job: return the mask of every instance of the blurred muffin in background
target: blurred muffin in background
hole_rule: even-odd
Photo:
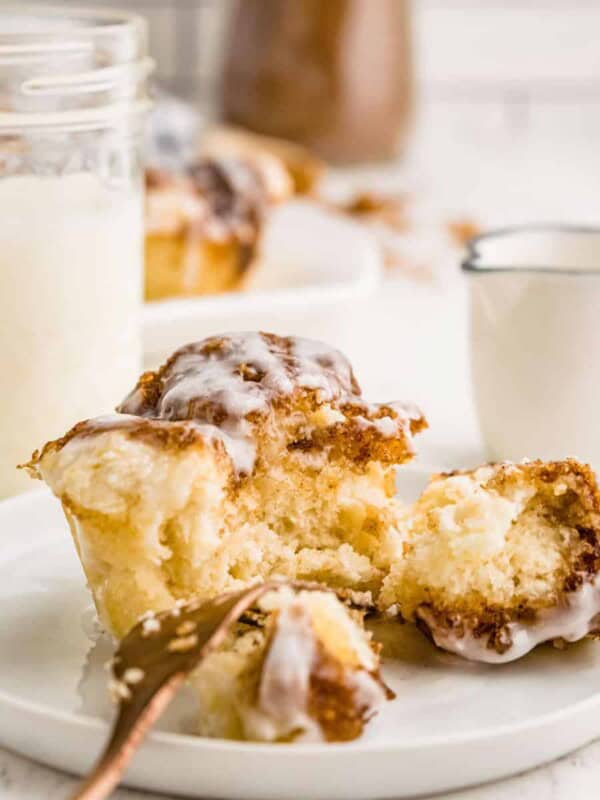
[[[240,288],[257,258],[264,223],[270,205],[292,196],[292,183],[284,168],[267,173],[253,164],[233,159],[202,159],[181,174],[151,169],[146,172],[146,219],[145,296],[148,301],[170,297],[209,294]]]
[[[307,148],[286,140],[249,132],[232,126],[219,126],[206,131],[202,138],[200,148],[201,154],[210,157],[228,157],[245,158],[259,165],[264,172],[270,173],[283,165],[292,181],[294,195],[313,195],[326,169],[325,163]]]
[[[158,128],[149,149],[151,166],[146,170],[146,223],[145,300],[157,300],[171,297],[203,295],[241,289],[259,257],[263,229],[272,207],[295,196],[313,193],[323,169],[323,164],[302,147],[226,128],[216,128],[201,136],[185,116],[178,128]]]

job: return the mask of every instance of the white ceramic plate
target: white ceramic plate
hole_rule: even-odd
[[[497,667],[472,665],[437,651],[406,625],[395,645],[404,658],[385,665],[385,677],[398,695],[370,725],[361,740],[345,745],[263,745],[200,739],[184,733],[190,726],[190,702],[181,696],[136,756],[127,776],[127,784],[164,793],[236,800],[372,800],[376,798],[402,798],[495,779],[556,758],[600,735],[600,642],[585,642],[563,653],[544,647],[518,663]],[[0,554],[0,743],[37,760],[78,774],[87,770],[103,745],[110,709],[105,697],[106,674],[101,667],[112,651],[110,642],[98,634],[83,577],[57,502],[43,489],[0,504],[2,547]],[[399,491],[408,499],[426,480],[422,469],[402,468]]]
[[[146,303],[144,310],[144,345],[146,362],[157,362],[184,342],[197,340],[211,334],[234,330],[267,330],[288,335],[304,335],[330,342],[341,349],[348,349],[348,337],[354,327],[358,305],[369,299],[380,283],[382,271],[379,249],[367,232],[354,222],[310,203],[297,201],[279,207],[272,213],[264,238],[261,263],[255,273],[249,291],[206,297]]]

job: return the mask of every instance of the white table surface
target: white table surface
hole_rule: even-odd
[[[356,182],[364,187],[366,178],[376,178],[382,185],[395,188],[404,185],[435,197],[435,202],[441,213],[470,213],[489,227],[518,222],[545,221],[597,222],[600,208],[600,150],[596,138],[577,130],[575,125],[562,133],[553,126],[530,133],[522,131],[510,135],[483,114],[466,116],[459,110],[441,126],[430,120],[407,167],[357,173]],[[476,464],[483,457],[470,390],[465,290],[455,264],[441,266],[436,283],[417,285],[401,279],[391,280],[365,315],[351,357],[368,396],[381,400],[397,398],[417,401],[427,413],[432,429],[420,440],[420,461],[433,466],[454,467]],[[446,795],[454,800],[593,800],[600,792],[600,741],[552,764],[506,781]],[[0,799],[18,800],[67,798],[75,779],[38,765],[19,756],[0,750]],[[116,798],[143,798],[145,794],[120,790]]]

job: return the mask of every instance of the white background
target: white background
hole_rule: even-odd
[[[429,197],[435,206],[447,213],[469,213],[488,226],[531,221],[572,221],[596,223],[600,217],[600,1],[583,0],[416,0],[414,19],[420,108],[417,127],[408,161],[376,174],[387,185],[409,186]],[[437,429],[426,449],[431,460],[474,457],[478,444],[469,389],[465,315],[461,283],[454,265],[448,265],[448,272],[427,289],[396,279],[371,309],[370,347],[376,339],[380,347],[379,371],[366,377],[374,391],[418,400],[426,407]],[[159,60],[159,76],[165,86],[205,98],[209,94],[218,52],[222,17],[219,0],[132,0],[104,5],[132,7],[149,16],[153,53]],[[501,784],[454,795],[455,800],[591,800],[597,796],[600,779],[600,743],[551,766]],[[0,797],[13,800],[65,798],[72,780],[0,751]],[[121,792],[116,796],[138,798],[140,794]]]

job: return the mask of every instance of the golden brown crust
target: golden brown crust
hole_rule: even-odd
[[[228,413],[225,401],[218,399],[228,392],[249,393],[248,385],[252,385],[252,392],[266,402],[257,410],[265,410],[277,405],[288,405],[300,396],[311,398],[313,410],[329,401],[354,418],[365,416],[371,421],[386,417],[399,418],[401,413],[391,404],[368,405],[362,398],[361,390],[347,359],[338,351],[316,342],[262,332],[215,336],[185,346],[176,351],[158,370],[144,373],[133,392],[119,407],[119,411],[153,418],[192,419],[220,424]],[[203,371],[214,369],[217,364],[223,364],[222,373],[212,386],[204,382],[205,393],[190,394],[180,401],[165,405],[166,396],[176,384],[202,375]],[[411,409],[410,422],[416,433],[427,424],[419,410]],[[304,352],[304,348],[314,348],[314,352]],[[319,385],[311,386],[310,381],[319,381]],[[229,386],[222,383],[228,376]]]
[[[399,464],[406,460],[409,453],[404,438],[383,436],[375,427],[362,424],[356,417],[363,417],[355,407],[342,407],[343,412],[348,416],[347,421],[327,428],[314,430],[308,436],[296,439],[287,446],[289,451],[316,452],[327,449],[333,458],[344,458],[353,463],[362,464],[375,460],[385,464]],[[394,409],[382,407],[380,412],[376,411],[367,416],[368,421],[375,421],[385,416],[395,420],[399,415]],[[428,427],[423,416],[409,420],[408,424],[412,437]]]
[[[30,460],[18,467],[28,471],[33,478],[41,478],[39,471],[39,464],[45,456],[59,451],[74,439],[83,440],[113,431],[122,431],[130,438],[150,445],[172,450],[183,450],[193,447],[203,448],[210,446],[225,457],[225,452],[222,442],[218,439],[211,440],[203,429],[185,422],[174,423],[161,420],[150,420],[139,417],[115,416],[87,420],[78,423],[60,438],[48,442],[40,449],[34,452]]]
[[[597,487],[595,474],[591,467],[573,458],[568,458],[558,461],[544,461],[537,459],[519,463],[507,462],[490,462],[479,467],[475,470],[470,469],[456,470],[445,472],[432,476],[432,479],[452,477],[458,475],[471,475],[487,466],[494,470],[487,485],[498,488],[510,484],[515,484],[518,480],[518,476],[526,473],[528,477],[548,483],[554,482],[560,478],[569,475],[582,480],[582,489],[585,483],[593,496],[595,494],[594,505],[600,509],[599,491]]]
[[[329,655],[322,644],[318,642],[316,661],[311,672],[308,699],[308,715],[317,721],[326,741],[352,741],[360,736],[372,713],[372,709],[358,701],[356,689],[348,679],[348,671],[340,661]],[[375,679],[384,686],[378,675],[374,675]]]

